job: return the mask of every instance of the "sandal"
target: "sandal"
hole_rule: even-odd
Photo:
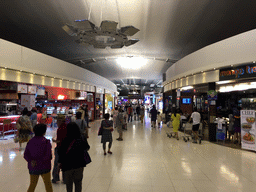
[[[107,152],[110,154],[112,154],[112,152],[110,151]]]

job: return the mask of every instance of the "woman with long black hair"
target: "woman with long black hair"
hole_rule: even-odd
[[[73,188],[73,182],[75,185],[75,191],[77,192],[81,192],[82,190],[82,183],[84,167],[86,167],[85,152],[89,150],[90,146],[89,146],[86,138],[82,139],[81,133],[79,128],[77,124],[74,122],[72,122],[67,125],[67,136],[63,141],[59,150],[58,149],[59,156],[59,160],[60,166],[65,176],[65,180],[67,192],[72,192]]]

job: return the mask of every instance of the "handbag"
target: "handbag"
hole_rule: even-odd
[[[89,154],[88,151],[85,150],[84,153],[84,157],[86,164],[86,165],[90,163],[91,163],[91,159]]]
[[[103,131],[103,129],[104,128],[100,127],[98,132],[98,136],[102,135]]]
[[[89,154],[87,150],[88,149],[84,150],[84,158],[86,165],[92,162]],[[66,154],[69,152],[76,140],[73,140],[70,144],[66,152]]]

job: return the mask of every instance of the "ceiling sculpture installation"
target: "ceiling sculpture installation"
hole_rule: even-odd
[[[89,45],[93,45],[94,48],[103,48],[103,49],[107,47],[114,48],[121,48],[124,46],[129,46],[134,44],[138,42],[140,40],[135,39],[131,39],[129,40],[127,36],[132,36],[140,30],[132,26],[126,26],[119,29],[117,29],[117,25],[118,23],[114,21],[102,21],[100,27],[95,26],[93,23],[88,20],[76,20],[75,22],[75,26],[67,24],[66,25],[62,27],[70,36],[75,36],[77,37],[75,41],[82,44],[89,46]]]

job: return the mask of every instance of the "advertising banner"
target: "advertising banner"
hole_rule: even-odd
[[[37,86],[28,86],[28,94],[36,94],[37,92]]]
[[[241,141],[242,149],[253,150],[255,151],[256,150],[255,139],[256,132],[255,127],[255,111],[253,110],[242,110],[240,111],[241,119]]]
[[[18,93],[27,93],[27,85],[22,84],[18,84],[17,90],[18,88]]]
[[[33,95],[21,95],[21,105],[23,108],[27,107],[29,111],[34,107],[35,107],[35,96]]]

